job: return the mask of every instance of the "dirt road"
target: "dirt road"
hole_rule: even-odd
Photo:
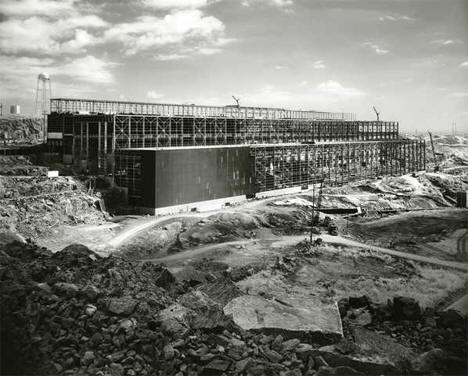
[[[468,263],[454,262],[442,260],[432,257],[428,257],[402,252],[397,251],[390,249],[366,244],[347,238],[339,236],[332,236],[327,234],[323,234],[319,236],[326,243],[346,246],[364,249],[386,254],[396,257],[429,264],[439,266],[455,269],[468,272]],[[283,240],[276,242],[271,245],[274,247],[278,247],[296,244],[296,243],[305,239],[304,234],[299,236],[294,236],[284,237]]]

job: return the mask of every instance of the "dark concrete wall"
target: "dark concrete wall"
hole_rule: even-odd
[[[234,148],[214,148],[198,149],[164,150],[156,151],[156,155],[154,168],[155,174],[155,207],[162,207],[185,204],[193,202],[217,199],[254,193],[254,161],[250,155],[248,147],[236,147]],[[145,162],[143,175],[146,175],[147,164]],[[150,189],[145,183],[142,190]]]

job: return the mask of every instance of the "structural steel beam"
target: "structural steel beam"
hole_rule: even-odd
[[[404,174],[425,169],[425,142],[421,140],[394,140],[388,141],[352,142],[348,143],[326,143],[314,145],[251,145],[251,153],[255,161],[256,192],[260,192],[317,183],[323,179],[326,185],[341,185],[351,181],[366,178],[373,178],[378,176]]]
[[[294,110],[277,108],[234,106],[214,106],[171,104],[120,101],[102,100],[60,98],[53,98],[50,102],[50,109],[51,113],[76,113],[99,114],[124,114],[147,115],[171,116],[185,117],[189,116],[194,117],[216,117],[239,118],[282,119],[302,119],[325,120],[355,120],[355,113],[310,111]]]

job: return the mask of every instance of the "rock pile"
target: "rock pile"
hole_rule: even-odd
[[[226,276],[199,283],[192,288],[176,282],[172,274],[162,266],[149,263],[133,263],[116,257],[102,258],[81,245],[72,245],[55,254],[43,248],[17,242],[4,246],[0,254],[0,290],[2,302],[1,328],[2,354],[2,374],[69,375],[89,374],[104,375],[220,375],[224,373],[260,375],[291,375],[314,374],[320,364],[313,356],[313,345],[295,338],[286,339],[279,335],[256,334],[240,329],[221,309],[227,302],[242,294]]]
[[[44,120],[45,119],[20,116],[0,116],[0,144],[33,144],[39,142],[42,136]]]
[[[408,373],[420,375],[427,374],[462,375],[466,373],[467,365],[466,354],[468,350],[467,331],[467,319],[463,317],[456,311],[436,311],[432,308],[422,309],[414,299],[403,297],[396,297],[384,304],[374,304],[365,296],[340,300],[339,305],[346,339],[353,339],[353,344],[360,347],[359,356],[370,356],[374,358],[386,359],[386,363],[401,369],[406,369]],[[359,367],[355,368],[369,373],[368,369]]]
[[[50,235],[50,230],[58,224],[77,224],[82,223],[93,224],[105,223],[106,213],[102,211],[99,197],[86,193],[85,189],[74,179],[67,177],[62,177],[51,179],[44,177],[14,177],[0,176],[0,231],[7,230],[17,232],[26,237],[42,237]]]
[[[0,155],[0,175],[9,176],[47,176],[48,168],[43,166],[38,166],[33,164],[28,157],[21,155]]]
[[[103,259],[82,245],[72,245],[55,254],[31,244],[14,242],[0,248],[1,346],[1,374],[134,376],[139,375],[290,375],[394,375],[409,371],[415,374],[428,374],[434,369],[458,371],[462,361],[457,355],[461,352],[447,345],[450,340],[467,339],[460,333],[462,322],[421,310],[415,302],[405,299],[397,299],[385,307],[376,305],[365,298],[352,298],[341,301],[339,305],[346,336],[338,343],[323,347],[309,338],[259,330],[253,331],[240,328],[222,309],[244,296],[220,264],[213,262],[192,266],[192,273],[180,282],[163,266],[150,263],[136,263],[113,256]],[[397,343],[395,339],[424,337],[428,326],[432,336],[441,336],[440,341],[431,337],[431,346],[441,347],[419,355],[410,341],[407,347]],[[399,360],[411,357],[411,362],[402,365]],[[384,352],[380,357],[375,354],[378,349]],[[457,366],[448,369],[448,361]]]

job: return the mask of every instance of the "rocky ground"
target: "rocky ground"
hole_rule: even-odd
[[[212,213],[192,213],[158,218],[131,216],[111,218],[105,213],[101,198],[73,177],[46,178],[46,170],[23,157],[3,157],[0,172],[0,217],[1,375],[180,375],[467,375],[467,318],[463,308],[447,309],[467,291],[466,258],[457,253],[457,241],[466,231],[468,211],[453,208],[455,191],[467,189],[468,167],[453,162],[464,156],[453,154],[442,172],[429,172],[357,182],[348,185],[324,189],[322,213],[316,226],[310,228],[313,192],[256,200]],[[458,148],[461,140],[443,139],[450,148]],[[314,246],[306,241],[312,231]]]
[[[42,140],[44,119],[24,116],[20,115],[7,115],[3,116],[0,116],[0,144],[36,144]]]
[[[343,322],[332,331],[305,326],[292,332],[285,319],[292,316],[298,308],[268,295],[247,294],[235,285],[254,271],[243,268],[231,268],[215,261],[191,264],[177,280],[163,265],[149,263],[135,263],[113,256],[103,259],[85,247],[74,244],[55,254],[31,244],[17,242],[3,246],[0,256],[1,295],[2,303],[1,325],[2,345],[2,374],[61,375],[215,375],[230,374],[263,375],[389,375],[464,374],[466,367],[466,322],[454,311],[447,312],[423,309],[413,299],[396,297],[387,303],[377,304],[364,297],[357,296],[340,300],[336,309]],[[287,274],[306,259],[312,257],[315,251],[299,246],[294,257],[283,258],[264,268]],[[258,317],[253,330],[243,315],[238,301],[249,298],[253,303]]]
[[[107,215],[104,210],[104,206],[99,195],[89,192],[83,184],[71,177],[63,177],[47,178],[48,168],[41,166],[33,165],[27,156],[0,156],[0,231],[11,231],[25,237],[36,239],[51,236],[55,228],[65,225],[90,224],[98,224],[106,222]]]

